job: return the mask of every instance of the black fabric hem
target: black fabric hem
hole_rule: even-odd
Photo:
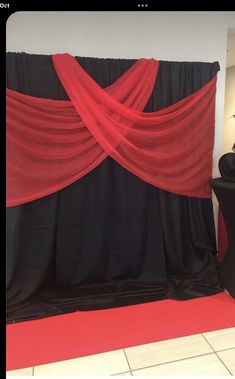
[[[51,289],[46,291],[42,291],[37,297],[33,297],[31,300],[20,304],[8,306],[7,323],[10,324],[18,322],[34,320],[79,311],[86,311],[107,309],[140,304],[161,300],[171,299],[172,300],[188,300],[201,297],[214,295],[224,291],[216,271],[205,270],[197,274],[170,276],[166,281],[153,281],[125,280],[113,281],[106,284],[96,284],[81,286],[77,289],[73,289],[69,291],[58,291]]]

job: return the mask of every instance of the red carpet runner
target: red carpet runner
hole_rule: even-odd
[[[225,292],[212,296],[185,301],[165,300],[138,305],[98,311],[78,312],[37,320],[7,325],[7,370],[22,368],[104,352],[131,346],[215,330],[224,328],[235,327],[235,301]]]

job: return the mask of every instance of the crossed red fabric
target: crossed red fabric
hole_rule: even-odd
[[[160,61],[153,59],[140,59],[114,83],[104,90],[84,71],[75,58],[68,54],[57,54],[52,56],[54,67],[70,99],[66,101],[45,99],[29,96],[7,89],[7,206],[19,205],[45,196],[66,187],[96,167],[109,155],[124,167],[147,182],[157,187],[177,194],[196,197],[211,197],[209,182],[212,171],[212,156],[214,141],[215,98],[216,86],[216,77],[193,94],[162,110],[150,113],[142,112],[150,97],[156,81]]]

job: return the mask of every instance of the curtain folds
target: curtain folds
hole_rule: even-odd
[[[102,309],[168,298],[185,299],[214,294],[222,290],[215,263],[216,250],[212,204],[211,199],[182,196],[157,188],[128,171],[108,156],[94,169],[72,184],[63,189],[42,198],[21,205],[13,206],[7,209],[7,314],[8,322],[15,322],[49,316],[77,310]],[[157,79],[151,96],[144,110],[146,113],[156,111],[175,103],[192,94],[213,79],[219,69],[218,63],[173,62],[160,61]],[[57,100],[68,100],[66,93],[55,71],[51,56],[20,53],[7,53],[7,87],[11,90],[20,92],[26,95]],[[108,87],[132,67],[137,60],[89,58],[75,57],[86,72],[103,88]]]

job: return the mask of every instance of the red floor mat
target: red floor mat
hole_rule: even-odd
[[[60,316],[56,316],[43,319],[7,325],[7,370],[15,369],[43,364],[122,348],[152,342],[231,327],[235,327],[235,300],[225,292],[216,295],[185,301],[166,300],[137,305],[98,311],[76,312]]]

